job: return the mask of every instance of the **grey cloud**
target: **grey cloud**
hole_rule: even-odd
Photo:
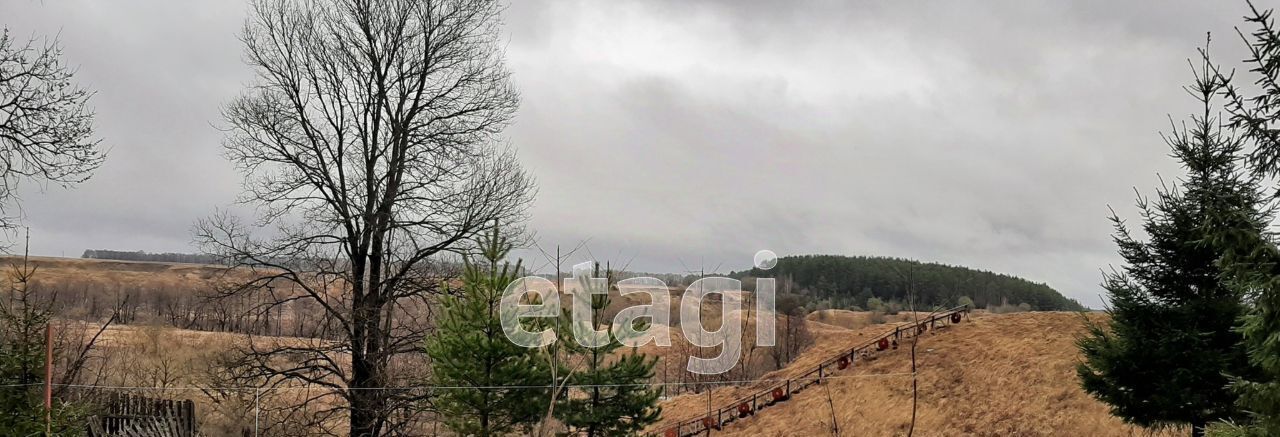
[[[653,272],[724,265],[724,270],[747,268],[756,249],[769,248],[781,254],[825,253],[893,255],[959,264],[1027,276],[1097,307],[1099,270],[1116,261],[1105,218],[1108,204],[1132,218],[1132,186],[1148,193],[1158,179],[1180,174],[1156,133],[1194,107],[1179,88],[1189,78],[1186,60],[1213,30],[1217,58],[1230,63],[1245,57],[1234,31],[1245,4],[1183,1],[1157,6],[1135,2],[894,2],[638,1],[512,2],[506,12],[507,54],[524,103],[507,137],[541,186],[530,224],[544,246],[590,240],[592,254]],[[4,5],[5,23],[21,34],[60,35],[82,82],[96,90],[97,126],[113,153],[94,181],[72,190],[29,191],[24,197],[37,253],[73,255],[87,247],[187,251],[190,223],[233,201],[240,180],[219,154],[218,109],[253,75],[241,62],[237,35],[244,12],[240,2],[86,1],[58,2],[17,1]]]

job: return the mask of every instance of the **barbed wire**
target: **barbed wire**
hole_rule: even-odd
[[[55,387],[79,388],[109,390],[154,390],[158,391],[209,390],[234,391],[239,390],[252,391],[299,390],[413,390],[430,389],[453,390],[471,389],[479,390],[516,389],[547,389],[555,387],[576,388],[660,387],[666,386],[715,385],[743,385],[765,383],[778,383],[797,380],[801,378],[761,378],[757,379],[691,382],[664,382],[621,384],[603,384],[533,385],[483,386],[466,386],[422,385],[391,387],[336,387],[316,385],[292,387],[217,386],[185,386],[163,387],[107,385],[87,384],[50,384]],[[817,379],[825,380],[840,379],[884,378],[891,377],[912,376],[912,372],[848,375],[827,375]],[[0,384],[0,388],[43,387],[44,383],[27,383],[25,384]]]

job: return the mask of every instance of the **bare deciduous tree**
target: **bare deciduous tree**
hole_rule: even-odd
[[[809,331],[805,318],[807,311],[800,298],[796,295],[787,293],[778,298],[775,314],[777,318],[776,325],[781,328],[776,340],[776,345],[769,349],[769,354],[773,361],[774,369],[782,369],[813,343],[813,338]]]
[[[247,360],[253,377],[273,385],[296,383],[329,389],[308,401],[314,405],[342,405],[330,413],[349,415],[349,435],[383,435],[409,432],[393,419],[420,399],[390,387],[405,379],[395,366],[419,351],[430,326],[427,314],[444,279],[432,270],[441,256],[466,250],[465,242],[496,223],[517,231],[534,188],[511,154],[492,145],[519,103],[498,45],[501,6],[493,0],[253,0],[242,36],[248,63],[257,70],[257,82],[223,110],[227,125],[226,154],[246,175],[244,201],[259,208],[258,222],[246,223],[224,214],[199,222],[195,238],[207,251],[221,255],[231,267],[250,268],[257,274],[222,291],[222,296],[256,294],[254,311],[264,313],[296,301],[316,304],[335,329],[320,333],[323,339],[266,346],[254,341]]]
[[[93,113],[86,105],[92,93],[72,83],[73,70],[61,60],[61,49],[56,40],[38,41],[32,38],[22,42],[15,40],[6,27],[0,35],[0,207],[8,206],[15,199],[17,184],[24,179],[67,186],[87,180],[106,157],[93,137]],[[13,217],[0,217],[0,225],[7,227],[14,225]]]

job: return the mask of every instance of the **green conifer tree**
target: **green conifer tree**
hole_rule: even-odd
[[[560,372],[570,377],[572,392],[561,396],[555,409],[556,416],[573,431],[590,436],[634,435],[659,418],[660,409],[656,404],[662,391],[648,385],[653,376],[657,359],[640,353],[634,349],[616,354],[624,346],[616,336],[610,335],[603,346],[590,348],[569,340],[565,346],[577,360],[573,368]],[[592,313],[591,327],[598,331],[613,331],[612,322],[605,313],[610,301],[607,291],[612,281],[612,272],[608,272],[604,290],[599,290],[583,276],[579,274],[579,284],[583,285],[582,293],[590,293]],[[594,276],[599,277],[599,267],[597,263]],[[636,326],[641,331],[646,326]]]
[[[1280,436],[1280,255],[1275,236],[1266,229],[1273,219],[1272,214],[1259,214],[1248,210],[1220,214],[1223,221],[1254,224],[1258,229],[1237,227],[1218,234],[1214,241],[1225,250],[1223,263],[1237,287],[1247,294],[1250,307],[1242,319],[1240,328],[1250,361],[1259,371],[1258,375],[1235,378],[1232,386],[1239,395],[1238,405],[1249,414],[1249,420],[1239,424],[1223,424],[1212,434],[1226,436]],[[1247,36],[1241,32],[1251,54],[1249,61],[1257,89],[1250,96],[1232,85],[1223,90],[1231,120],[1231,126],[1242,130],[1255,145],[1248,159],[1255,176],[1275,178],[1280,175],[1280,95],[1280,83],[1276,80],[1280,59],[1280,33],[1276,29],[1271,9],[1261,10],[1249,2],[1250,12],[1245,19],[1255,30]],[[1217,73],[1227,81],[1229,74]]]
[[[516,279],[520,269],[519,261],[514,267],[502,261],[513,248],[496,228],[478,241],[480,260],[465,259],[461,295],[445,298],[437,333],[428,340],[426,350],[432,365],[432,381],[437,391],[433,401],[448,427],[460,435],[487,436],[503,435],[518,431],[527,433],[545,411],[549,390],[546,370],[535,357],[534,351],[514,344],[506,337],[501,324],[500,302],[506,286]]]
[[[46,427],[43,393],[45,378],[46,338],[45,331],[53,319],[52,302],[39,300],[32,292],[29,281],[36,270],[27,264],[25,256],[21,265],[13,265],[9,279],[10,287],[0,299],[0,431],[5,435],[43,435]],[[83,406],[70,404],[55,398],[50,413],[50,430],[58,435],[80,435],[84,410]]]
[[[1185,89],[1199,101],[1203,111],[1191,117],[1190,125],[1176,126],[1166,140],[1187,173],[1175,187],[1161,187],[1153,200],[1138,198],[1146,241],[1133,238],[1123,220],[1113,214],[1114,239],[1126,264],[1121,271],[1106,273],[1103,284],[1110,298],[1110,326],[1090,322],[1088,333],[1077,341],[1085,359],[1077,369],[1084,390],[1111,406],[1112,413],[1130,423],[1155,428],[1190,425],[1193,435],[1202,435],[1208,422],[1239,417],[1227,375],[1247,375],[1251,372],[1240,334],[1233,328],[1245,308],[1240,289],[1229,284],[1221,263],[1225,250],[1212,243],[1219,234],[1232,231],[1259,232],[1258,223],[1220,220],[1227,215],[1244,214],[1256,217],[1265,215],[1256,180],[1241,175],[1243,140],[1231,129],[1222,128],[1219,118],[1214,115],[1214,99],[1227,85],[1208,62],[1195,72],[1196,81]]]

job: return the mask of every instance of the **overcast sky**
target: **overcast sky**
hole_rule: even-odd
[[[976,267],[1042,281],[1090,306],[1100,306],[1100,270],[1117,261],[1106,218],[1108,205],[1133,218],[1133,187],[1149,193],[1161,174],[1167,179],[1181,174],[1157,133],[1197,108],[1179,87],[1191,79],[1186,61],[1213,31],[1215,51],[1228,66],[1238,65],[1242,44],[1234,32],[1246,8],[1242,2],[1183,1],[1148,10],[1146,2],[957,2],[591,1],[515,2],[506,12],[508,62],[524,100],[516,121],[505,134],[541,187],[529,224],[545,247],[587,240],[595,258],[631,261],[632,269],[669,272],[721,265],[723,270],[747,268],[756,250],[769,248],[781,255],[816,253],[899,256]],[[35,254],[77,256],[86,248],[190,252],[192,222],[232,203],[241,180],[220,154],[219,109],[251,78],[236,37],[246,13],[239,1],[3,1],[0,19],[17,37],[59,35],[79,82],[95,90],[96,126],[111,154],[93,180],[73,190],[27,190],[23,204]]]

